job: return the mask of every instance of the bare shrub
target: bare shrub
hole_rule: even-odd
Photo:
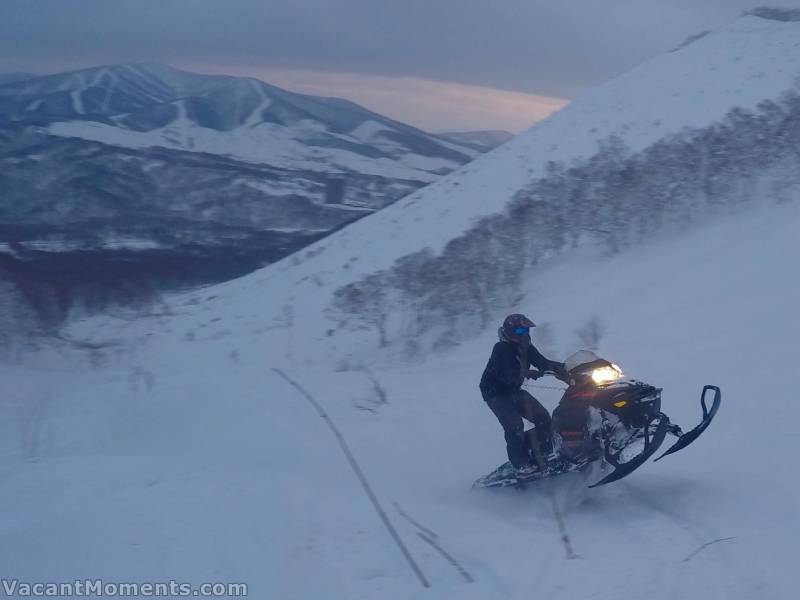
[[[331,308],[332,316],[341,326],[365,329],[374,328],[378,334],[380,348],[388,345],[387,325],[390,309],[387,275],[382,271],[370,275],[358,282],[350,284],[336,290]]]
[[[606,328],[599,316],[594,315],[580,328],[576,331],[582,348],[593,351],[597,351],[602,340],[606,333]]]

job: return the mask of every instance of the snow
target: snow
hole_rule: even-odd
[[[74,90],[70,92],[71,99],[73,106],[73,110],[79,114],[85,113],[82,96],[80,91]]]
[[[494,339],[492,328],[445,352],[406,358],[397,350],[379,352],[373,331],[328,334],[326,307],[334,288],[425,246],[439,248],[479,216],[498,211],[514,192],[540,173],[545,160],[586,156],[608,133],[619,133],[635,149],[682,127],[709,124],[733,106],[750,107],[791,87],[800,50],[800,26],[747,17],[610,83],[457,173],[273,266],[238,280],[172,298],[170,314],[94,318],[76,324],[67,335],[108,344],[88,354],[93,368],[67,350],[43,352],[16,365],[0,365],[0,536],[0,561],[6,573],[23,580],[73,581],[77,576],[127,581],[245,581],[254,598],[516,598],[787,599],[796,597],[794,543],[800,532],[800,490],[791,464],[798,447],[794,353],[800,328],[800,285],[795,261],[800,252],[800,203],[773,205],[766,199],[736,213],[609,258],[588,245],[554,259],[530,277],[518,306],[553,335],[544,354],[561,360],[580,347],[574,331],[596,316],[607,329],[598,352],[634,377],[664,388],[663,410],[686,429],[700,420],[699,391],[705,383],[722,387],[723,405],[714,423],[695,444],[612,485],[589,491],[577,476],[554,483],[577,560],[567,560],[545,491],[471,491],[471,482],[505,460],[502,432],[478,394],[477,383]],[[432,585],[423,590],[376,514],[322,418],[274,369],[291,375],[321,404],[341,431],[393,525]],[[529,388],[551,410],[560,396],[558,381],[540,379]],[[435,533],[437,542],[474,581],[470,582],[419,534],[421,525]]]
[[[765,99],[775,99],[794,85],[795,71],[787,67],[800,57],[800,24],[745,17],[728,27],[706,36],[681,49],[659,57],[597,89],[502,146],[389,207],[351,225],[266,269],[218,288],[218,295],[231,308],[250,294],[266,295],[275,309],[268,319],[289,305],[306,320],[310,329],[321,332],[332,327],[324,310],[336,288],[363,275],[389,268],[398,258],[427,247],[437,251],[481,217],[499,212],[517,191],[541,175],[547,160],[560,160],[566,163],[595,153],[599,141],[612,134],[621,136],[632,150],[642,149],[667,134],[683,130],[686,126],[699,127],[720,120],[733,106],[752,108]],[[759,85],[740,85],[759,74]],[[262,314],[246,322],[259,322]]]
[[[262,118],[261,116],[263,112],[269,107],[272,102],[269,98],[264,98],[257,108],[253,110],[246,120],[242,125],[243,128],[250,128],[255,127],[261,122]]]
[[[270,227],[270,228],[263,230],[266,231],[284,233],[306,233],[310,234],[317,233],[324,233],[327,229],[304,228],[282,227]],[[332,205],[338,208],[343,205]]]
[[[501,432],[475,387],[494,338],[492,332],[423,363],[384,363],[374,358],[374,340],[357,333],[344,342],[353,362],[369,363],[389,402],[381,404],[366,372],[341,369],[342,351],[306,362],[315,335],[298,316],[295,327],[272,323],[235,325],[264,313],[264,297],[247,293],[250,314],[212,302],[176,307],[176,317],[128,321],[122,360],[91,370],[70,368],[61,362],[2,369],[0,465],[5,490],[0,505],[1,559],[6,572],[22,579],[66,581],[85,576],[115,580],[246,581],[254,597],[426,598],[425,594],[373,511],[328,430],[305,400],[270,369],[278,366],[301,382],[338,424],[389,515],[439,597],[529,597],[531,589],[545,597],[614,597],[793,598],[793,543],[800,530],[800,491],[790,473],[797,442],[794,395],[781,374],[793,372],[800,294],[798,278],[775,275],[791,272],[800,244],[795,232],[800,206],[794,204],[744,213],[674,240],[663,240],[610,260],[581,249],[538,275],[521,304],[542,324],[549,323],[558,342],[548,354],[561,359],[576,347],[572,332],[590,316],[599,314],[609,331],[599,352],[619,363],[627,374],[665,388],[664,410],[687,428],[699,421],[698,394],[703,383],[717,384],[723,389],[723,407],[709,430],[693,446],[604,489],[588,491],[583,480],[567,480],[556,485],[570,537],[581,560],[567,561],[543,491],[470,491],[470,482],[505,460]],[[395,507],[438,535],[437,542],[471,575],[471,584],[416,533],[417,529]],[[531,389],[551,410],[558,397],[555,381],[539,380]]]
[[[27,106],[25,110],[30,112],[38,109],[44,101],[43,99],[39,99],[32,102]]]
[[[570,162],[594,154],[600,141],[616,134],[634,151],[643,149],[664,136],[691,127],[703,127],[720,120],[732,107],[753,108],[765,99],[774,99],[793,87],[800,67],[800,25],[745,16],[729,26],[708,35],[679,50],[658,57],[596,89],[495,150],[361,222],[355,224],[318,244],[338,249],[326,253],[290,275],[301,279],[312,273],[336,273],[355,256],[361,258],[354,273],[368,273],[387,268],[399,257],[427,246],[435,252],[481,217],[498,212],[520,188],[541,176],[547,161]],[[430,211],[430,202],[436,203],[437,210]]]
[[[393,131],[384,124],[373,120],[367,120],[362,123],[352,130],[349,135],[357,139],[364,141],[371,141],[374,137],[379,136],[381,133]]]
[[[439,176],[428,171],[443,168],[453,169],[458,166],[455,162],[409,154],[397,158],[370,158],[345,149],[313,145],[313,138],[325,133],[316,123],[309,121],[303,126],[286,127],[272,123],[248,124],[236,130],[235,134],[218,131],[197,125],[185,117],[185,107],[179,102],[180,115],[174,122],[163,128],[148,132],[128,130],[106,124],[81,121],[56,122],[48,126],[45,131],[52,135],[81,138],[118,146],[134,148],[164,147],[176,149],[219,154],[252,163],[268,164],[275,167],[329,173],[354,171],[365,174],[427,182],[436,180]]]
[[[153,240],[135,238],[131,237],[124,237],[120,238],[110,238],[104,239],[101,243],[102,247],[109,250],[121,250],[125,249],[130,250],[149,250],[158,249],[162,247],[159,243]]]
[[[270,194],[279,195],[288,195],[294,193],[303,193],[307,192],[309,186],[309,182],[302,180],[282,181],[263,180],[259,181],[245,178],[237,178],[233,180],[232,185],[241,185],[262,191]]]
[[[40,240],[22,240],[23,246],[30,251],[59,253],[86,250],[87,246],[85,240],[55,239],[42,239]],[[152,240],[130,237],[121,237],[119,238],[105,238],[97,242],[92,248],[101,247],[108,250],[149,250],[162,248],[160,244]],[[0,252],[14,253],[10,246],[6,243],[0,243]]]

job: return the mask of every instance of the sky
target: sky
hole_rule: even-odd
[[[249,75],[298,92],[345,97],[382,113],[432,131],[475,129],[522,130],[588,89],[682,43],[688,36],[724,25],[764,0],[223,0],[0,0],[0,72],[22,71],[44,73],[121,62],[158,62],[201,72]],[[784,0],[777,5],[800,9],[800,0]]]

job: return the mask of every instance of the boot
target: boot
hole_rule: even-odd
[[[518,479],[527,479],[532,477],[539,471],[533,464],[528,464],[515,468],[515,474]]]

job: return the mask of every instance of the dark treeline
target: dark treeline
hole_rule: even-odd
[[[43,337],[57,336],[69,318],[102,312],[118,308],[133,311],[147,312],[163,303],[163,294],[225,281],[242,276],[267,264],[322,237],[321,233],[309,233],[303,236],[268,232],[240,236],[228,242],[224,236],[225,230],[221,228],[214,244],[176,244],[174,239],[167,239],[168,246],[161,249],[77,249],[57,251],[35,250],[21,243],[7,242],[11,252],[0,251],[0,358],[26,348],[34,348]],[[0,243],[5,233],[10,237],[14,228],[0,226]]]
[[[370,275],[336,290],[330,311],[340,327],[375,328],[382,346],[390,342],[388,316],[402,306],[402,323],[391,322],[399,337],[413,344],[419,333],[442,325],[449,333],[441,339],[454,341],[457,335],[453,330],[488,326],[493,306],[512,306],[520,296],[524,276],[544,259],[589,240],[601,242],[613,254],[659,231],[685,227],[706,215],[762,197],[788,202],[800,189],[800,94],[792,90],[777,101],[764,101],[753,111],[733,108],[722,121],[704,129],[686,130],[668,137],[633,155],[620,138],[613,137],[602,141],[596,154],[573,164],[547,163],[544,176],[518,192],[502,213],[486,217],[447,244],[440,255],[426,249],[400,258],[391,269]]]
[[[758,17],[766,19],[787,22],[793,22],[800,21],[800,9],[795,9],[771,7],[759,7],[754,9],[746,11],[744,14]]]

